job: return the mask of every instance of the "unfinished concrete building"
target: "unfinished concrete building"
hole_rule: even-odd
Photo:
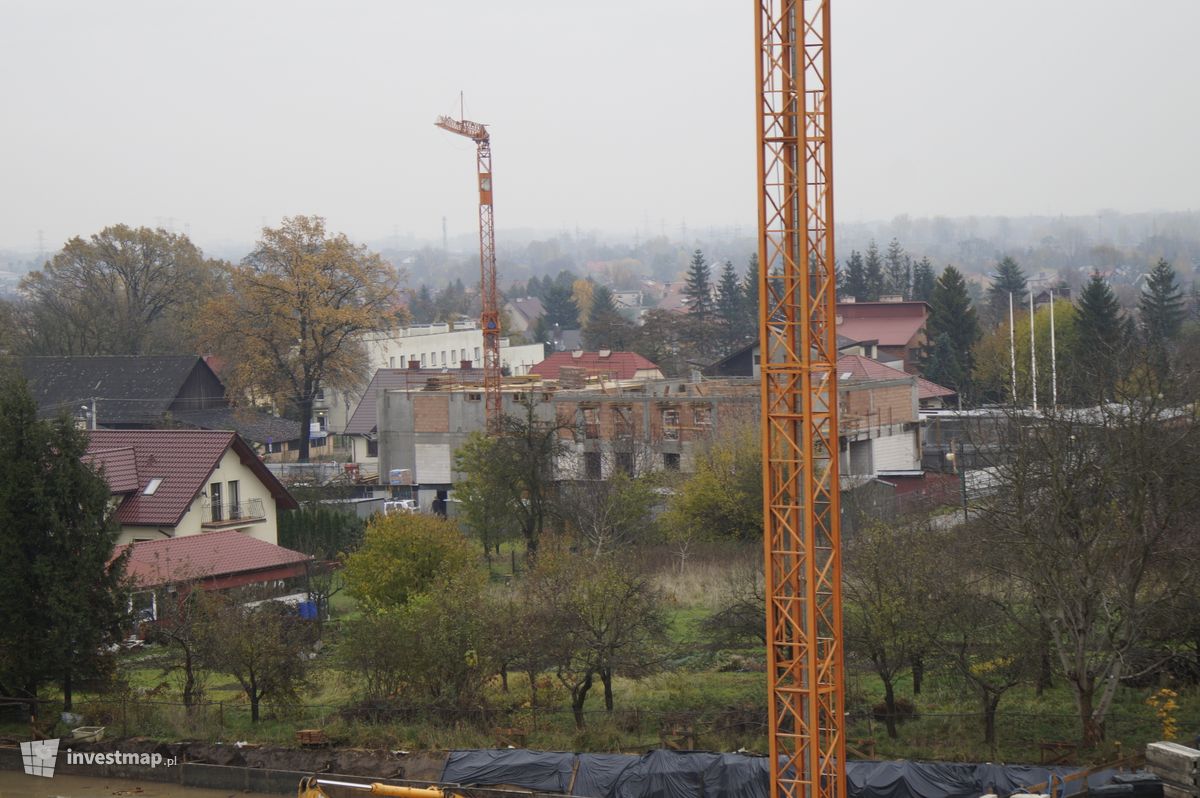
[[[506,385],[503,396],[505,413],[522,416],[530,398],[539,421],[557,424],[568,453],[557,464],[563,479],[606,479],[618,470],[633,474],[658,469],[691,473],[703,448],[720,430],[743,424],[757,425],[761,408],[759,380],[743,378],[688,380],[539,380],[532,377]],[[411,379],[396,387],[383,387],[373,395],[375,422],[370,440],[379,460],[361,467],[378,473],[381,484],[388,484],[390,473],[413,485],[422,510],[441,509],[452,499],[453,485],[462,476],[454,472],[454,453],[471,434],[487,428],[481,386],[444,377],[423,380]],[[920,434],[918,422],[918,386],[915,377],[897,371],[895,379],[875,379],[849,373],[840,384],[844,473],[849,481],[920,474]]]

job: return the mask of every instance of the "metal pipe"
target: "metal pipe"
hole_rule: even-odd
[[[369,784],[320,779],[314,779],[315,785],[353,789],[367,792],[372,795],[389,796],[396,798],[447,798],[447,794],[442,789],[432,786],[424,788],[390,785],[374,782]]]

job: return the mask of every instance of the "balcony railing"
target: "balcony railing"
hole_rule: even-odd
[[[242,502],[232,503],[211,504],[208,510],[208,516],[203,522],[203,526],[225,526],[259,522],[265,520],[265,514],[262,499],[250,499]]]

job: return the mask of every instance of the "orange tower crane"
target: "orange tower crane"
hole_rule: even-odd
[[[498,299],[493,212],[493,193],[490,138],[485,125],[464,119],[441,116],[435,122],[436,126],[473,140],[477,146],[477,162],[479,206],[481,326],[483,337],[483,370],[487,425],[490,433],[498,432],[502,418],[500,343],[501,332]]]
[[[832,181],[829,0],[756,0],[759,212],[759,276],[768,673],[772,793],[775,798],[842,798],[846,795],[839,494],[836,311]]]

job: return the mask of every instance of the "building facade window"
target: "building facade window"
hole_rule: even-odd
[[[591,480],[598,480],[602,478],[602,467],[601,456],[599,452],[585,452],[583,456],[584,458],[584,464],[585,478]]]
[[[662,410],[662,417],[663,438],[666,440],[679,440],[680,435],[679,430],[679,410],[676,408],[667,408]]]
[[[677,453],[663,453],[663,465],[665,470],[672,471],[680,471],[680,455]]]

